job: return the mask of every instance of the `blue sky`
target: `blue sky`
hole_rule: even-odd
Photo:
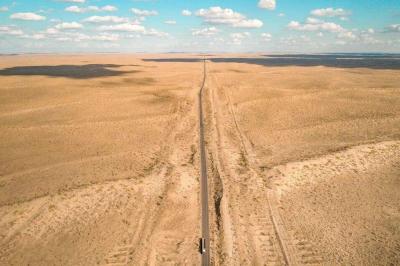
[[[309,53],[326,52],[400,52],[400,0],[324,0],[304,0],[300,1],[288,0],[202,1],[152,0],[0,0],[0,53],[43,52],[170,52],[303,52]]]

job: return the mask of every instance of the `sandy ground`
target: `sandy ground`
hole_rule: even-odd
[[[201,79],[201,65],[195,63],[182,65],[147,63],[135,56],[112,55],[78,56],[24,56],[2,57],[0,63],[0,102],[0,246],[0,265],[87,265],[120,263],[127,264],[164,264],[170,262],[197,264],[200,258],[197,249],[199,231],[197,133],[195,98]]]
[[[216,164],[221,170],[218,190],[221,195],[220,229],[215,231],[215,238],[220,240],[221,264],[283,264],[288,263],[324,265],[396,265],[400,263],[400,167],[400,83],[399,70],[362,68],[338,68],[319,66],[298,66],[270,67],[252,63],[219,62],[211,60],[209,64],[209,91],[215,95],[212,99],[210,117],[220,120],[220,127],[213,139],[220,138],[214,149],[214,154],[223,154]]]
[[[199,175],[197,112],[197,95],[202,79],[202,63],[199,55],[89,55],[57,56],[43,55],[0,57],[0,265],[199,265],[198,242],[200,234]],[[337,61],[329,59],[320,66],[309,60],[295,62],[291,59],[271,58],[266,63],[253,55],[209,55],[204,100],[209,180],[211,247],[211,263],[216,265],[396,265],[400,263],[400,96],[399,70],[387,68],[381,63],[377,68],[367,62],[364,68],[354,67],[355,61]]]

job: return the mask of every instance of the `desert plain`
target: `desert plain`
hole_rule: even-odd
[[[212,265],[399,265],[400,257],[400,56],[299,55],[101,54],[91,55],[18,55],[0,56],[0,265],[196,265],[200,264],[199,241],[201,231],[198,106],[204,106],[209,191],[210,255]],[[198,102],[198,94],[202,83],[204,58],[206,79],[202,104]]]

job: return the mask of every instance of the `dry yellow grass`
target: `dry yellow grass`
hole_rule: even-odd
[[[196,130],[195,96],[201,80],[201,66],[195,63],[182,65],[145,62],[136,56],[122,55],[82,55],[62,56],[38,55],[2,57],[0,63],[0,139],[0,241],[2,249],[0,253],[0,264],[41,264],[88,265],[118,261],[151,261],[175,260],[183,262],[197,257],[198,213],[192,211],[197,205],[198,186],[193,163],[185,168],[183,161],[195,160]],[[172,206],[180,211],[174,213]]]
[[[232,106],[231,114],[235,115],[238,126],[236,131],[244,136],[236,139],[237,147],[242,142],[255,156],[249,158],[260,171],[260,175],[268,187],[272,188],[279,200],[280,213],[289,236],[288,243],[294,245],[293,255],[299,263],[358,265],[381,265],[398,264],[400,260],[400,208],[399,186],[400,170],[400,87],[399,70],[362,68],[338,68],[318,66],[302,67],[298,66],[272,67],[250,64],[225,63],[212,60],[210,73],[215,82],[211,85],[219,91],[222,102]],[[240,204],[244,196],[238,201],[230,199],[231,204]],[[224,126],[229,129],[232,120]],[[250,223],[258,223],[254,218]]]
[[[0,228],[0,264],[11,265],[104,265],[116,263],[131,265],[199,264],[200,258],[197,245],[200,234],[199,173],[197,114],[197,96],[202,77],[201,55],[60,55],[4,56],[0,58]],[[283,265],[288,262],[321,265],[359,265],[398,264],[400,260],[400,198],[398,192],[400,188],[400,87],[399,70],[369,65],[362,69],[354,66],[358,61],[319,62],[324,66],[317,66],[310,60],[300,63],[282,58],[269,59],[269,66],[253,55],[209,55],[204,101],[209,179],[211,253],[212,263],[216,265]]]

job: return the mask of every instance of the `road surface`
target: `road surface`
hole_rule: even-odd
[[[204,87],[206,79],[206,62],[204,58],[203,63],[203,79],[201,87],[198,95],[199,109],[199,135],[200,155],[201,187],[201,208],[202,230],[202,239],[204,239],[205,245],[205,252],[202,252],[202,265],[209,265],[210,257],[209,246],[209,227],[208,204],[208,192],[207,173],[206,156],[204,136],[204,124],[203,111],[202,100]]]

